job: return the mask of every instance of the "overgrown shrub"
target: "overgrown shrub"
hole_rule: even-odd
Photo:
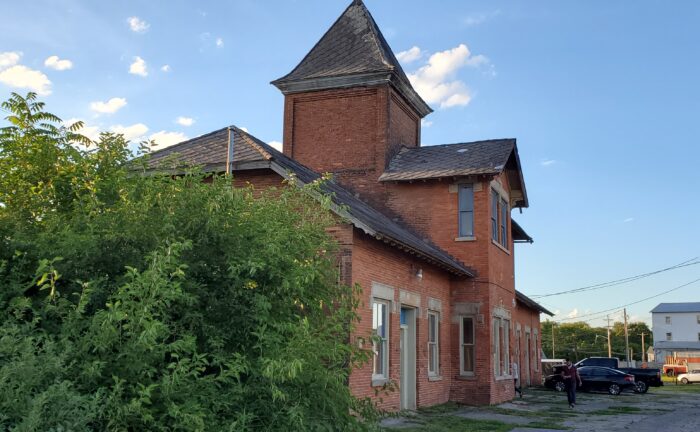
[[[78,134],[81,124],[65,127],[30,94],[25,98],[15,94],[4,105],[10,125],[0,129],[0,429],[21,431],[144,430],[181,431],[312,430],[365,430],[368,426],[359,419],[375,415],[371,403],[353,398],[346,383],[350,368],[367,357],[346,341],[357,316],[354,288],[339,285],[335,265],[335,245],[324,230],[335,222],[326,207],[304,190],[289,185],[254,197],[251,189],[232,189],[230,177],[215,177],[210,184],[203,183],[203,175],[195,171],[177,178],[141,172],[122,136],[104,133],[95,144]]]

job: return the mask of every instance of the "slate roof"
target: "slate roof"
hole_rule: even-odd
[[[354,0],[297,66],[288,75],[271,82],[284,93],[380,84],[391,83],[417,111],[422,117],[433,111],[413,89],[410,82],[370,13],[361,0]]]
[[[516,290],[516,299],[525,305],[530,308],[546,314],[550,316],[554,316],[554,313],[545,308],[538,303],[531,299],[521,292]]]
[[[683,303],[661,303],[651,310],[651,313],[693,313],[700,312],[700,302],[685,302]]]
[[[159,164],[167,162],[165,169],[174,167],[170,158],[178,161],[174,166],[203,165],[205,170],[222,172],[226,170],[226,158],[228,146],[228,132],[230,128],[234,140],[234,168],[249,163],[256,163],[258,168],[266,167],[274,170],[284,177],[291,173],[302,183],[306,184],[321,178],[319,174],[285,155],[251,135],[234,126],[230,126],[196,138],[191,139],[151,154],[149,165],[155,170],[162,168]],[[399,224],[357,198],[349,191],[331,180],[322,185],[323,191],[331,196],[334,206],[334,211],[343,217],[347,217],[355,226],[369,235],[390,245],[404,250],[453,273],[465,276],[476,276],[474,271],[438,247],[424,240],[407,228]]]
[[[404,147],[393,157],[384,173],[380,177],[380,181],[404,181],[434,178],[486,174],[497,174],[502,172],[515,148],[516,139],[499,139],[482,141],[420,147]]]

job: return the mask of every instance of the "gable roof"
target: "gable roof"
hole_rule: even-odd
[[[271,82],[285,94],[297,92],[388,83],[392,84],[422,117],[433,111],[411,86],[410,82],[370,13],[361,0],[354,0],[295,68],[288,75]]]
[[[403,147],[391,160],[388,166],[378,180],[383,181],[407,181],[476,175],[494,175],[499,174],[508,168],[512,168],[517,174],[516,181],[520,183],[523,197],[518,206],[527,207],[528,201],[515,139],[495,139],[470,142],[419,147]]]
[[[685,302],[683,303],[661,303],[651,310],[651,313],[691,313],[700,312],[700,302]]]
[[[246,132],[234,126],[230,126],[152,153],[149,162],[149,167],[155,171],[175,169],[189,165],[201,165],[206,171],[225,172],[229,143],[229,136],[233,138],[233,169],[271,169],[286,178],[292,179],[291,173],[300,182],[305,184],[318,180],[321,175],[285,155]],[[357,198],[349,191],[330,179],[322,185],[323,192],[329,194],[333,203],[333,211],[342,217],[346,218],[356,227],[376,239],[417,256],[426,261],[457,275],[473,277],[474,271],[435,245],[421,238],[410,230],[394,221],[372,207]]]

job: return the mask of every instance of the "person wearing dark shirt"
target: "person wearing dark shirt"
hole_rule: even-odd
[[[565,384],[566,391],[567,393],[567,397],[570,408],[574,408],[576,403],[576,393],[577,383],[579,387],[582,385],[582,381],[576,367],[572,365],[571,361],[567,357],[566,363],[561,372],[561,375]]]

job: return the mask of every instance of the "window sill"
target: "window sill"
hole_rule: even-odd
[[[428,381],[431,382],[438,381],[442,381],[443,379],[443,377],[439,375],[429,375],[428,377]]]
[[[456,379],[461,380],[470,381],[475,380],[477,379],[475,375],[476,374],[462,374],[456,377],[458,378]]]
[[[386,378],[372,378],[371,385],[373,387],[381,387],[387,384],[390,381]]]
[[[507,254],[510,255],[510,251],[503,246],[499,243],[491,239],[491,243],[500,249]]]
[[[455,238],[455,241],[458,242],[463,242],[476,241],[476,237],[472,236],[465,236],[463,237],[459,237]]]
[[[505,375],[501,376],[496,376],[495,379],[497,381],[501,381],[512,380],[514,379],[512,375]]]

